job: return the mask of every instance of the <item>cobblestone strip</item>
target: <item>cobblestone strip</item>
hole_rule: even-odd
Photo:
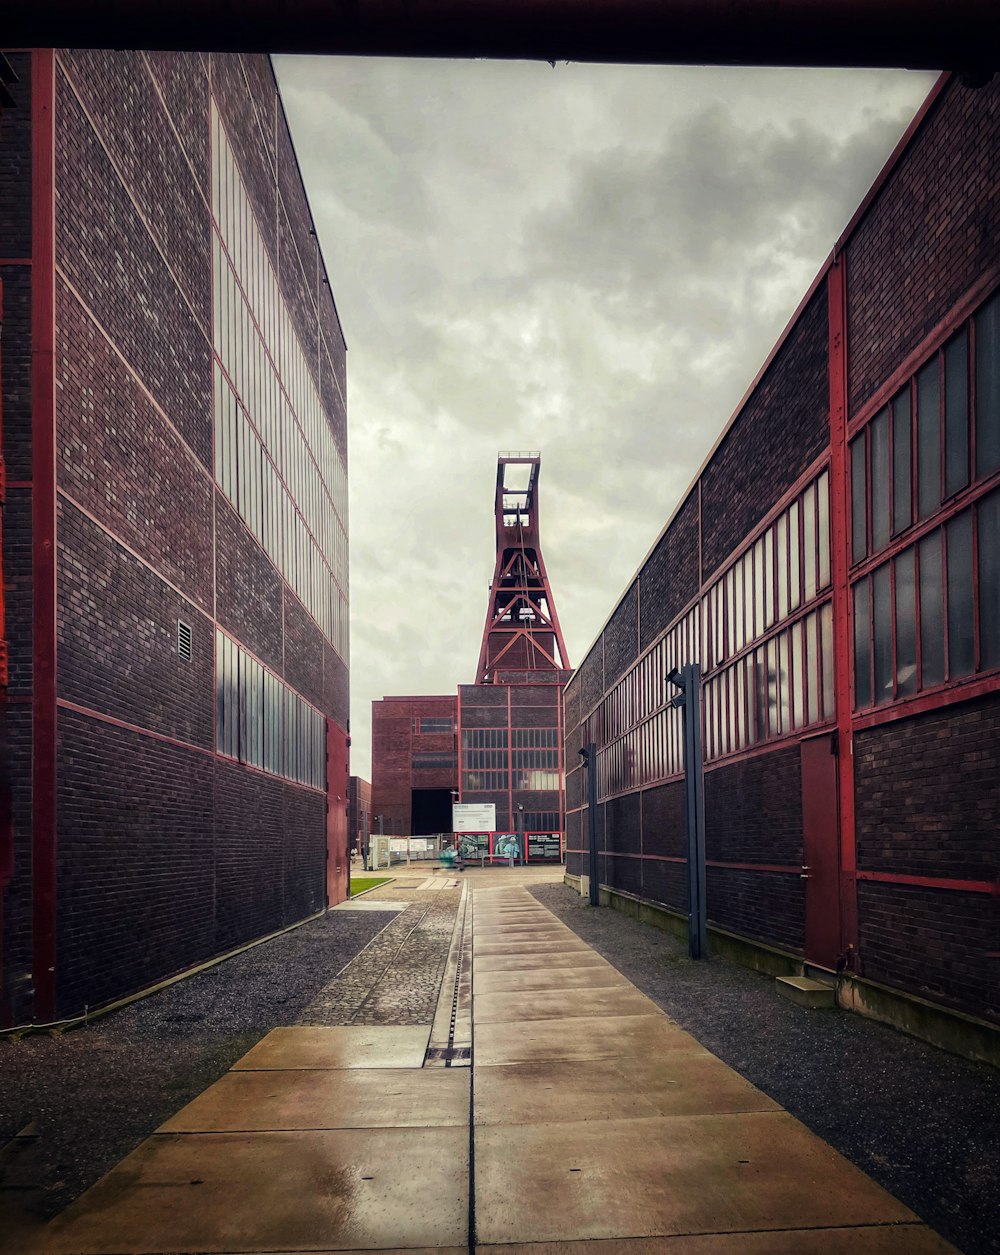
[[[393,921],[362,953],[303,1010],[296,1023],[311,1025],[391,1025],[408,1026],[432,1024],[460,896],[455,891],[439,891],[422,895]]]

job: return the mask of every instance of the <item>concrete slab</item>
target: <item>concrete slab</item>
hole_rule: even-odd
[[[457,1246],[467,1241],[467,1130],[450,1128],[237,1134],[163,1135],[151,1137],[48,1227],[44,1249],[50,1255],[145,1255],[150,1252],[312,1251]]]
[[[566,951],[554,953],[531,952],[514,956],[507,953],[489,954],[479,954],[474,957],[474,968],[478,978],[478,973],[482,971],[513,970],[526,971],[544,969],[600,967],[613,969],[611,965],[594,951],[588,950]]]
[[[677,1117],[565,1124],[480,1127],[476,1130],[476,1231],[482,1243],[546,1241],[853,1226],[916,1221],[915,1215],[784,1111],[746,1114]]]
[[[710,1054],[675,1050],[640,1061],[631,1059],[576,1060],[569,1062],[524,1063],[483,1067],[476,1075],[475,1123],[497,1125],[605,1120],[780,1110],[779,1105]]]
[[[393,900],[372,899],[366,896],[355,899],[349,899],[330,908],[336,911],[359,912],[388,912],[397,913],[406,909],[411,903]]]
[[[534,997],[526,997],[523,992],[475,992],[474,1013],[477,1026],[493,1023],[534,1020],[564,1019],[569,1017],[619,1016],[659,1014],[659,1008],[632,986],[627,985],[601,989],[552,990],[534,993]]]
[[[422,1065],[430,1030],[430,1025],[418,1027],[361,1026],[320,1027],[316,1026],[286,1027],[274,1029],[234,1065],[235,1070],[272,1069],[377,1068],[418,1068]]]
[[[553,990],[614,988],[619,987],[632,987],[630,982],[610,965],[577,968],[551,968],[547,967],[523,971],[508,967],[499,971],[481,970],[477,972],[475,988],[478,994],[506,992],[519,992],[527,995]]]
[[[682,1050],[700,1052],[705,1051],[693,1037],[679,1029],[663,1015],[623,1016],[511,1022],[475,1025],[475,1062],[477,1067],[513,1063],[627,1057],[654,1051]]]
[[[538,922],[519,922],[515,924],[476,922],[474,928],[474,935],[478,938],[501,936],[520,939],[526,936],[535,937],[544,937],[548,936],[560,939],[566,936],[575,937],[573,932],[565,926]]]
[[[780,994],[796,1004],[811,1008],[833,1009],[836,1005],[836,991],[833,985],[806,977],[776,977],[775,987]]]
[[[338,1070],[233,1071],[223,1077],[160,1127],[160,1133],[407,1127],[467,1126],[469,1105],[469,1072],[460,1069],[378,1070],[347,1068]]]
[[[474,936],[474,955],[488,956],[494,954],[504,954],[510,956],[537,954],[546,955],[567,952],[580,953],[590,951],[590,947],[570,933],[566,938],[555,941],[541,940],[540,941],[498,937],[482,940],[477,932]]]
[[[959,1255],[955,1248],[921,1223],[897,1225],[724,1234],[589,1241],[585,1244],[573,1241],[495,1246],[476,1245],[477,1255],[633,1255]]]

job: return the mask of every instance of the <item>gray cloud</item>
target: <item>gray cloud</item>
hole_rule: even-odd
[[[278,58],[277,71],[349,347],[352,565],[352,769],[367,775],[371,699],[390,693],[448,692],[473,679],[494,555],[492,505],[496,452],[503,447],[542,449],[542,541],[572,661],[578,661],[713,442],[932,80],[932,76],[869,72],[721,70]]]

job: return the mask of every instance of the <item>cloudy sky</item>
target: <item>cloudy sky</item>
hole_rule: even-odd
[[[901,72],[714,69],[279,57],[274,61],[348,345],[351,509],[352,771],[370,779],[370,703],[386,694],[449,693],[474,679],[494,557],[493,498],[497,451],[540,449],[543,549],[572,664],[578,663],[754,376],[851,214],[934,81],[934,75]]]

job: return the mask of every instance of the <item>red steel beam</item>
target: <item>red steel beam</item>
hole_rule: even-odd
[[[162,0],[156,5],[124,0],[42,0],[34,5],[13,6],[4,18],[4,39],[8,46],[134,47],[353,55],[514,58],[518,59],[679,64],[845,66],[972,69],[996,66],[1000,48],[995,0],[745,0]]]
[[[50,1021],[55,1017],[56,911],[56,532],[54,344],[55,334],[55,251],[54,188],[55,134],[54,124],[55,90],[54,54],[46,49],[33,52],[31,67],[32,174],[32,299],[31,322],[32,352],[31,383],[33,484],[32,505],[33,545],[33,764],[32,789],[33,961],[36,1021]]]

